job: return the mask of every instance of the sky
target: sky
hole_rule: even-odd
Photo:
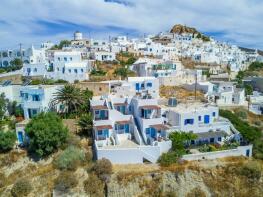
[[[263,0],[1,0],[0,13],[0,49],[14,48],[18,48],[20,42],[25,47],[33,44],[37,47],[42,42],[51,41],[56,43],[63,39],[72,39],[74,31],[79,30],[88,38],[103,38],[107,39],[111,36],[122,35],[127,35],[131,37],[141,37],[145,34],[155,34],[165,31],[169,31],[173,25],[178,24],[194,27],[201,32],[218,40],[244,47],[263,49]]]

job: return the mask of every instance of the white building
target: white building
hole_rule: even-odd
[[[232,82],[211,82],[214,84],[213,91],[214,92],[208,92],[206,95],[209,101],[215,102],[217,105],[222,106],[247,106],[247,105],[245,94],[245,90],[241,88],[237,88]]]
[[[116,60],[116,57],[114,52],[104,51],[98,51],[94,53],[94,56],[95,60],[102,61],[112,61]]]
[[[25,86],[20,89],[21,102],[23,110],[24,110],[24,115],[25,119],[28,119],[33,117],[39,113],[45,111],[49,111],[51,106],[50,103],[54,97],[54,93],[56,93],[59,89],[63,87],[64,86],[58,85],[39,85],[34,86]],[[57,110],[59,110],[60,106],[56,106]]]
[[[259,115],[263,115],[263,94],[258,92],[256,92],[254,91],[252,96],[251,94],[249,97],[250,100],[249,105],[249,111],[250,111],[255,114]]]
[[[93,60],[83,60],[81,56],[81,52],[77,51],[55,51],[53,55],[53,59],[51,61],[49,69],[52,71],[47,73],[48,78],[54,79],[56,80],[60,79],[68,81],[72,83],[76,80],[81,81],[90,79],[89,78],[89,73],[92,69],[94,62]]]

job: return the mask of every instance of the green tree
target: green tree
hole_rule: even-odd
[[[122,79],[128,78],[127,77],[129,73],[129,69],[124,67],[120,67],[120,68],[115,69],[114,74],[118,76],[121,76]]]
[[[236,79],[239,85],[240,83],[240,86],[243,82],[242,81],[245,76],[245,72],[243,71],[239,71],[236,77]]]
[[[0,120],[2,120],[6,112],[7,108],[7,104],[8,100],[6,98],[4,93],[3,92],[0,96]]]
[[[76,113],[81,107],[81,106],[85,104],[85,101],[80,89],[75,87],[75,86],[70,84],[66,84],[63,88],[59,89],[55,94],[54,92],[54,98],[51,102],[51,107],[53,107],[53,108],[59,104],[60,104],[64,105],[66,114],[72,113]]]
[[[46,113],[41,113],[36,116],[26,125],[25,129],[26,133],[30,140],[29,143],[29,150],[36,153],[37,155],[41,157],[46,156],[52,153],[58,148],[65,143],[66,140],[68,136],[68,130],[63,124],[61,118],[54,113],[50,112]]]
[[[20,67],[22,68],[23,64],[22,60],[20,58],[17,58],[13,59],[11,62],[10,60],[10,64],[11,66]]]
[[[172,143],[172,149],[175,151],[183,151],[185,149],[185,145],[187,145],[191,140],[195,140],[197,137],[197,135],[192,133],[180,132],[172,132],[171,134],[170,132],[169,139],[171,139]]]
[[[246,84],[244,86],[245,90],[245,94],[248,95],[252,95],[253,93],[253,89],[252,85]]]
[[[11,131],[3,132],[5,131],[0,131],[0,152],[5,152],[10,150],[14,147],[16,140],[16,136],[15,132]]]
[[[81,128],[82,132],[83,133],[87,134],[88,137],[92,137],[92,134],[93,122],[91,113],[86,113],[88,114],[82,114],[79,119],[78,124]]]
[[[85,113],[89,111],[90,111],[90,98],[91,100],[93,96],[93,92],[87,89],[81,92],[84,102],[84,103],[81,107],[82,112],[86,112]]]

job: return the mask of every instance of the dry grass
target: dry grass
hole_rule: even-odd
[[[186,90],[185,88],[178,86],[164,86],[160,87],[160,96],[163,97],[168,98],[172,97],[176,97],[178,99],[176,100],[186,101],[188,99],[194,99],[195,95],[195,92],[193,91]],[[202,92],[198,91],[197,92],[197,100],[204,100],[204,94]]]
[[[156,164],[130,164],[122,165],[117,164],[113,165],[113,172],[116,173],[128,173],[132,172],[141,173],[146,173],[155,172],[160,170],[160,167]]]

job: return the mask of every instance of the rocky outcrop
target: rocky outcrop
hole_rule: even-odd
[[[177,25],[174,25],[170,31],[170,33],[178,34],[189,33],[193,34],[197,34],[199,33],[195,28],[191,27],[184,26],[179,24],[175,24]]]

